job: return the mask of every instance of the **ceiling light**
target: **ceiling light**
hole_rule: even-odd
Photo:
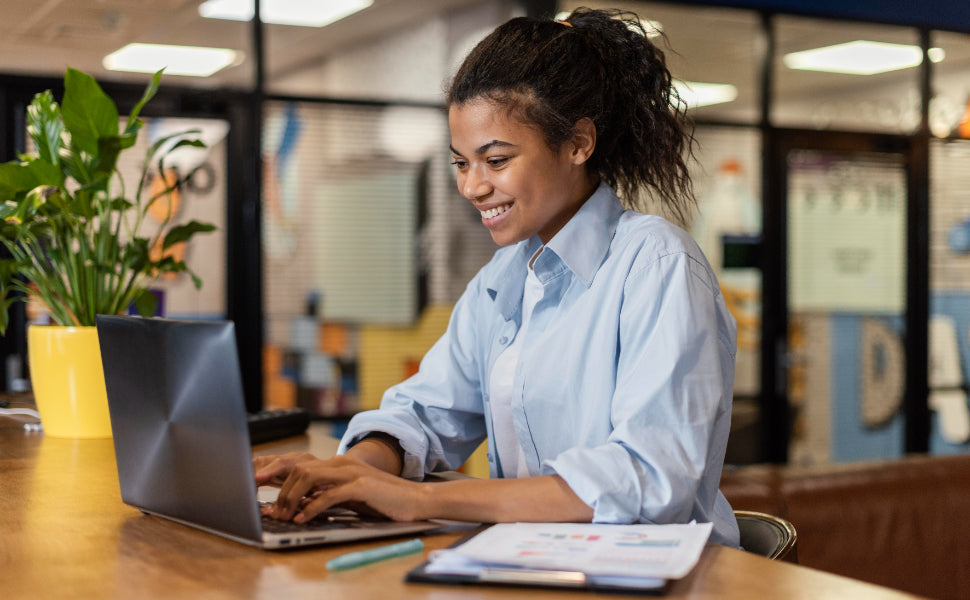
[[[737,97],[737,89],[734,85],[726,84],[695,82],[682,81],[676,80],[673,84],[682,100],[686,103],[688,109],[735,101]]]
[[[643,19],[639,19],[640,24],[643,28],[646,34],[646,37],[651,38],[661,36],[663,29],[662,24],[658,21]],[[563,11],[556,14],[554,18],[559,21],[563,21],[567,20],[571,13],[571,11]]]
[[[373,0],[263,0],[260,4],[260,13],[261,19],[264,23],[313,27],[322,27],[337,21],[366,8],[373,4]],[[199,6],[199,13],[202,17],[241,21],[251,21],[255,13],[253,0],[208,0]]]
[[[783,59],[785,65],[790,69],[807,70],[848,74],[869,75],[915,67],[922,63],[922,51],[918,46],[858,40],[852,42],[787,54]],[[928,53],[932,62],[940,62],[946,54],[941,48],[931,48]]]
[[[101,63],[108,70],[153,73],[164,68],[167,75],[178,75],[207,77],[236,62],[237,52],[229,49],[137,43],[131,43],[105,57]]]

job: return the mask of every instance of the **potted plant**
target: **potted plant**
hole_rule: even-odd
[[[160,191],[150,192],[144,182],[153,167],[164,173],[166,156],[181,146],[205,146],[193,136],[198,131],[185,131],[157,141],[146,152],[138,181],[125,181],[117,167],[120,154],[134,146],[143,123],[139,118],[142,107],[156,94],[162,72],[156,73],[122,127],[117,107],[91,76],[68,67],[64,79],[64,95],[60,107],[49,90],[36,95],[27,110],[28,131],[34,150],[0,166],[0,242],[7,252],[0,260],[0,333],[6,332],[12,302],[34,300],[45,308],[56,326],[29,326],[28,352],[34,396],[47,434],[62,437],[108,437],[110,432],[94,315],[124,313],[134,306],[140,315],[151,316],[158,301],[148,288],[160,274],[188,272],[198,289],[202,283],[183,262],[163,252],[174,244],[186,242],[196,234],[214,230],[214,225],[195,221],[174,225],[171,210],[160,225],[145,218],[149,209],[191,176],[189,172]],[[90,389],[91,401],[72,395],[84,388]],[[56,349],[66,349],[67,355],[55,355]]]

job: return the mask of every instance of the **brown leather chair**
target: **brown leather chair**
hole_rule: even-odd
[[[740,543],[744,550],[761,555],[774,560],[783,560],[797,563],[797,554],[796,550],[797,534],[793,525],[787,520],[763,512],[736,510],[735,514],[740,532]]]

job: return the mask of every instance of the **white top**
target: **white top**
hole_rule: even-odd
[[[529,477],[530,475],[524,453],[515,432],[511,407],[516,396],[521,401],[522,389],[514,389],[515,372],[534,307],[543,296],[543,288],[532,267],[534,258],[529,264],[523,295],[522,316],[522,325],[512,344],[507,347],[497,358],[490,374],[491,412],[496,451],[505,478]]]

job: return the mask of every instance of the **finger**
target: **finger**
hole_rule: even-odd
[[[261,466],[254,473],[254,478],[257,485],[263,485],[273,483],[277,485],[281,484],[287,477],[292,470],[292,466],[283,461],[278,460]]]
[[[284,519],[291,519],[298,512],[301,500],[310,493],[319,490],[323,490],[333,485],[333,475],[334,469],[328,467],[325,461],[318,461],[311,465],[302,464],[295,467],[286,478],[282,485],[276,502],[279,518]]]
[[[312,519],[321,513],[335,506],[350,503],[358,504],[362,503],[361,499],[356,498],[355,487],[352,483],[343,485],[333,486],[316,495],[302,506],[300,511],[293,516],[292,520],[297,523],[303,523]]]
[[[259,486],[265,483],[271,483],[278,487],[286,478],[295,466],[300,463],[315,460],[314,456],[307,454],[289,453],[283,455],[260,457],[260,459],[254,459],[254,476]]]

